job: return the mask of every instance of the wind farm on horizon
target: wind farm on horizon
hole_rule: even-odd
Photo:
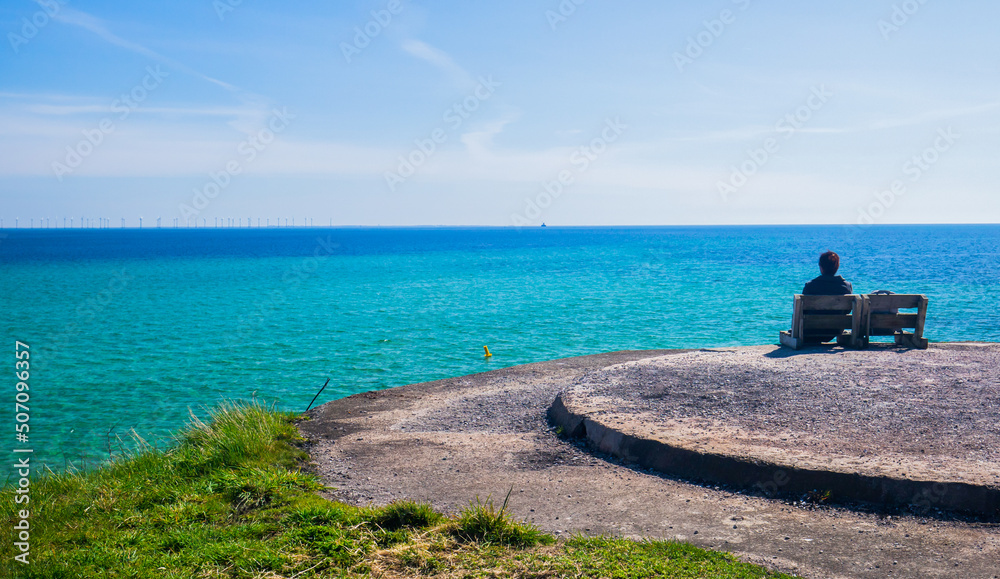
[[[110,229],[114,228],[153,229],[171,228],[176,229],[200,229],[204,228],[233,229],[296,227],[300,228],[317,227],[314,218],[305,217],[298,221],[293,217],[274,218],[252,217],[243,218],[237,217],[215,217],[210,225],[206,217],[182,223],[179,218],[174,218],[168,224],[162,217],[146,220],[142,217],[134,218],[133,225],[129,226],[127,217],[120,217],[119,225],[115,227],[111,218],[101,217],[82,217],[78,218],[68,217],[56,218],[47,217],[23,219],[15,217],[13,227],[6,226],[4,218],[0,218],[0,230],[7,228],[14,229]],[[328,226],[334,226],[333,219],[330,217]]]

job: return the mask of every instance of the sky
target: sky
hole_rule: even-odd
[[[995,157],[1000,148],[1000,3],[974,0],[712,1],[509,0],[504,2],[195,0],[149,1],[3,0],[0,9],[0,217],[3,227],[108,223],[210,226],[221,221],[339,225],[641,225],[825,223],[993,223],[1000,221]]]

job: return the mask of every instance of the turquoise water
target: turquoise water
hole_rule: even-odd
[[[221,399],[260,399],[289,410],[302,411],[328,377],[332,380],[317,404],[350,394],[547,359],[616,350],[771,344],[789,322],[791,295],[816,274],[816,256],[829,248],[842,254],[841,272],[861,292],[883,289],[930,296],[926,336],[933,341],[975,340],[1000,341],[1000,226],[886,226],[852,230],[839,227],[729,227],[465,229],[8,230],[0,238],[0,329],[11,369],[15,339],[31,345],[31,440],[36,460],[57,469],[99,462],[121,449],[116,439],[132,430],[159,444],[188,419],[189,410],[201,415]],[[15,381],[12,372],[5,390],[13,406]],[[485,360],[482,346],[488,344],[495,357]]]

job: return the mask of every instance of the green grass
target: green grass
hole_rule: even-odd
[[[506,511],[510,496],[509,491],[500,510],[497,510],[489,496],[484,503],[477,498],[476,502],[461,512],[452,531],[453,535],[465,542],[473,542],[488,545],[500,545],[519,548],[531,547],[541,544],[550,544],[554,542],[554,538],[541,532],[538,528],[531,524],[512,520]]]
[[[294,415],[275,412],[257,404],[226,404],[216,410],[209,424],[194,419],[168,451],[155,450],[140,442],[137,452],[90,472],[48,474],[31,484],[31,565],[15,563],[12,530],[17,510],[12,487],[0,490],[0,512],[5,530],[0,536],[0,576],[31,578],[123,577],[160,577],[292,578],[386,576],[501,577],[648,577],[753,578],[782,577],[724,555],[673,542],[577,537],[559,542],[531,525],[513,520],[505,508],[477,500],[455,518],[445,517],[423,504],[402,501],[379,508],[359,508],[322,499],[316,492],[322,488],[317,479],[300,468],[309,457],[295,446],[298,438]]]

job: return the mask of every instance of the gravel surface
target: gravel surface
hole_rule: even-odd
[[[355,504],[383,504],[403,498],[429,502],[440,510],[454,513],[479,497],[501,499],[511,489],[511,512],[548,532],[564,535],[573,532],[685,540],[703,547],[730,551],[743,559],[809,577],[937,577],[1000,578],[1000,531],[995,524],[880,514],[774,500],[676,480],[632,468],[555,436],[546,420],[547,409],[558,393],[589,384],[600,384],[603,368],[626,364],[607,371],[619,372],[632,361],[667,355],[671,357],[691,355],[691,350],[610,353],[518,366],[480,374],[352,396],[314,409],[299,427],[310,441],[310,452],[317,471],[333,489],[329,496]],[[723,412],[728,380],[738,380],[735,371],[710,390],[707,382],[701,395],[691,389],[691,401],[707,396],[706,405],[688,407]],[[952,349],[957,357],[988,351],[995,361],[996,346],[974,351],[972,346],[934,346],[924,353],[934,356],[937,348]],[[807,352],[794,357],[809,370],[813,358],[845,359],[837,349],[833,353]],[[772,416],[797,427],[799,423],[779,404]],[[871,352],[875,355],[913,356],[917,351]]]
[[[567,390],[574,403],[588,406],[593,417],[677,446],[811,467],[922,480],[958,481],[1000,488],[1000,345],[948,344],[921,350],[879,347],[863,351],[824,348],[797,352],[775,346],[704,350],[626,363],[589,372]]]

